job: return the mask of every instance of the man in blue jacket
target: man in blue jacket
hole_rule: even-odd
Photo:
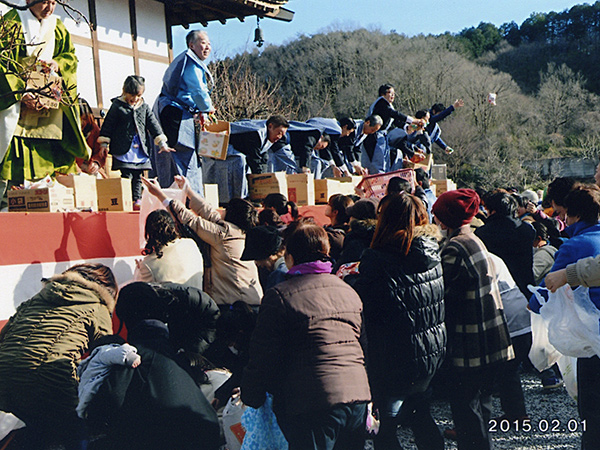
[[[377,115],[371,115],[364,120],[357,128],[354,147],[360,155],[360,163],[353,165],[356,173],[361,174],[365,168],[368,174],[375,174],[388,172],[390,167],[390,161],[389,148],[385,134],[381,131],[383,120]]]
[[[153,166],[162,188],[172,185],[174,175],[178,174],[186,176],[194,192],[202,193],[202,177],[201,164],[196,153],[196,135],[194,121],[204,122],[208,113],[215,112],[210,96],[209,84],[214,84],[212,76],[206,64],[206,60],[211,53],[211,43],[205,31],[193,30],[186,36],[187,50],[175,58],[165,72],[161,92],[154,106],[154,113],[160,120],[163,129],[168,139],[168,146],[177,150],[170,154],[154,152]]]

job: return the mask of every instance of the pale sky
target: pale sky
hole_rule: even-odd
[[[334,29],[350,30],[359,28],[376,29],[386,33],[392,30],[411,36],[422,34],[441,34],[447,31],[457,33],[466,28],[477,25],[481,22],[489,22],[499,26],[506,22],[514,21],[519,25],[534,12],[563,11],[583,2],[563,0],[432,0],[420,3],[395,0],[290,0],[284,7],[295,12],[292,22],[283,22],[271,19],[262,19],[259,26],[263,29],[265,42],[263,49],[270,44],[281,45],[295,39],[303,34],[310,35]],[[224,25],[219,22],[211,22],[207,28],[199,24],[192,25],[190,29],[204,29],[208,32],[213,48],[213,58],[232,56],[246,50],[251,51],[257,47],[253,42],[256,25],[256,17],[247,17],[243,23],[236,19],[231,19]],[[174,49],[175,56],[185,49],[185,34],[189,31],[177,26],[173,31]]]

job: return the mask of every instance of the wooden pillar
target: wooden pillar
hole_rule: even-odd
[[[103,104],[102,97],[103,99],[101,76],[99,50],[99,42],[97,32],[97,17],[96,13],[95,0],[88,0],[89,17],[92,28],[91,31],[92,48],[94,69],[94,75],[98,108],[103,109]]]
[[[130,23],[132,42],[133,54],[135,75],[140,75],[140,59],[137,40],[138,35],[137,31],[136,10],[135,0],[129,0],[129,7]]]
[[[169,62],[172,62],[174,58],[173,51],[172,23],[171,19],[171,15],[168,7],[165,1],[165,16],[166,36],[168,48],[168,56]]]

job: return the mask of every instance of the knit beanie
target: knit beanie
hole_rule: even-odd
[[[438,220],[451,229],[457,229],[464,225],[470,223],[479,210],[480,199],[477,193],[471,189],[459,189],[448,191],[440,195],[433,205],[432,212]]]
[[[539,197],[538,197],[537,193],[531,190],[524,190],[521,194],[521,196],[527,199],[537,205],[538,205],[539,201]]]

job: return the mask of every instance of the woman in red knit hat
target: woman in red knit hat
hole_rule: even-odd
[[[445,290],[446,322],[448,337],[448,356],[451,366],[450,375],[453,388],[450,392],[450,401],[459,449],[464,450],[485,450],[494,448],[488,429],[488,424],[492,410],[491,394],[498,365],[514,357],[493,263],[483,242],[474,235],[469,225],[479,208],[480,198],[473,189],[459,189],[443,193],[434,204],[432,210],[436,222],[448,237],[441,251]]]

